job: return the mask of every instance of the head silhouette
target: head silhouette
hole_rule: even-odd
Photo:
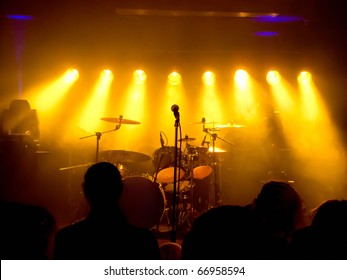
[[[329,200],[322,203],[319,207],[314,210],[313,215],[312,224],[313,226],[329,228],[331,229],[342,228],[346,231],[347,229],[347,200],[338,200],[332,199],[334,200]]]
[[[91,166],[87,171],[85,175],[83,184],[84,194],[92,209],[98,207],[104,207],[111,206],[116,204],[122,193],[123,188],[122,183],[121,175],[117,167],[111,163],[107,162],[100,162]]]
[[[257,215],[261,221],[271,232],[283,235],[289,237],[293,231],[303,225],[304,221],[303,206],[303,202],[300,196],[290,184],[280,181],[270,181],[263,186],[255,202],[255,210]]]

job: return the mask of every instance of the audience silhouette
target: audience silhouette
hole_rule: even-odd
[[[14,202],[2,201],[1,204],[1,242],[0,251],[1,259],[22,260],[43,260],[49,258],[48,250],[49,244],[49,240],[55,226],[55,220],[49,211],[42,207],[38,206],[23,204]]]
[[[200,216],[194,222],[191,231],[185,236],[182,246],[182,259],[286,259],[287,255],[288,243],[293,231],[304,225],[304,220],[303,201],[299,195],[290,184],[278,181],[271,181],[264,185],[256,199],[250,204],[244,207],[227,205],[211,209]]]
[[[208,260],[225,259],[247,259],[249,255],[249,249],[250,245],[248,240],[250,240],[249,235],[250,215],[246,208],[240,206],[224,205],[209,210],[198,217],[193,223],[192,229],[185,235],[182,244],[182,259]]]
[[[90,209],[88,216],[86,218],[64,228],[59,231],[56,236],[54,250],[54,259],[121,259],[128,260],[135,259],[139,260],[144,259],[161,259],[158,242],[154,233],[146,229],[135,226],[128,223],[118,204],[118,200],[121,196],[123,187],[120,173],[116,166],[107,162],[100,162],[91,166],[87,171],[84,178],[83,187],[85,198],[87,199]]]
[[[294,232],[293,237],[289,244],[290,253],[292,258],[297,259],[347,259],[347,200],[329,200],[323,203],[317,208],[313,210],[313,213],[311,225]]]

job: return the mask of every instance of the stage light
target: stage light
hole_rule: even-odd
[[[133,79],[134,83],[139,84],[141,84],[145,83],[146,79],[147,79],[147,75],[146,74],[143,70],[139,69],[137,70],[135,70],[133,74]]]
[[[266,78],[267,81],[270,85],[274,85],[279,84],[280,80],[281,80],[281,76],[279,72],[273,70],[268,72]]]
[[[38,111],[43,112],[48,112],[52,110],[68,91],[72,85],[76,82],[79,77],[79,73],[76,69],[70,68],[63,75],[40,90],[38,90],[38,93],[34,99],[34,104]]]
[[[306,86],[304,85],[309,85],[311,83],[312,77],[310,72],[306,71],[302,71],[298,76],[298,81],[300,84]]]
[[[202,80],[205,85],[213,85],[215,82],[215,74],[211,71],[206,71],[202,76]]]
[[[239,88],[244,89],[246,87],[248,79],[249,79],[249,75],[248,75],[247,71],[240,69],[236,71],[234,75],[234,80],[236,84]]]
[[[107,80],[113,79],[113,74],[111,70],[107,69],[103,70],[103,71],[101,75],[103,75],[104,79]]]
[[[169,84],[175,86],[175,85],[179,85],[181,83],[182,79],[181,75],[179,73],[175,72],[171,72],[168,76],[168,80]]]
[[[100,73],[98,81],[95,84],[93,91],[89,99],[87,104],[85,106],[80,118],[79,125],[82,128],[87,131],[97,131],[99,121],[101,117],[104,117],[105,109],[106,109],[107,101],[110,89],[113,79],[113,73],[109,70],[104,70]]]
[[[64,82],[67,84],[73,83],[75,81],[79,78],[79,74],[78,70],[71,68],[69,69],[68,69],[64,76]]]

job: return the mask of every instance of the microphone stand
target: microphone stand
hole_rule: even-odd
[[[170,236],[170,241],[174,243],[176,242],[177,221],[177,214],[178,210],[177,201],[177,197],[178,193],[177,188],[177,178],[178,158],[177,150],[178,148],[177,144],[178,142],[178,127],[180,126],[180,122],[179,115],[176,117],[175,124],[175,144],[174,165],[174,172],[173,193],[173,207],[172,220],[171,225],[172,223],[172,228]]]
[[[121,127],[121,125],[123,117],[124,116],[120,115],[119,120],[119,124],[115,126],[115,128],[111,130],[109,130],[102,132],[96,132],[93,134],[83,137],[79,138],[80,140],[83,139],[91,137],[96,136],[96,153],[95,160],[96,164],[98,162],[99,152],[99,142],[103,134],[119,130]]]

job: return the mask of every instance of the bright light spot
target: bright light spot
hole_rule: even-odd
[[[38,111],[50,111],[62,98],[76,81],[79,77],[77,69],[68,69],[62,76],[43,88],[43,89],[38,91],[39,93],[34,101],[36,107]]]
[[[106,79],[113,79],[113,74],[111,70],[107,69],[105,69],[104,71],[103,69],[103,74]]]
[[[135,71],[134,71],[133,75],[133,79],[134,83],[138,84],[142,84],[146,82],[147,77],[146,73],[142,70],[137,70]]]
[[[168,81],[170,85],[177,85],[181,83],[182,78],[180,74],[176,72],[173,72],[168,75]]]
[[[237,86],[242,89],[246,88],[247,82],[249,78],[247,71],[243,70],[238,70],[235,72],[234,79],[234,80]]]
[[[110,88],[112,83],[113,77],[112,72],[107,70],[103,70],[100,74],[99,78],[95,85],[91,96],[88,102],[85,106],[80,118],[79,125],[82,128],[87,131],[96,131],[101,117],[104,117],[105,107],[106,109],[107,100]]]
[[[306,71],[304,71],[300,73],[298,77],[298,81],[300,84],[305,86],[310,84],[312,79],[311,75],[312,74]]]
[[[319,104],[317,98],[316,93],[313,87],[306,83],[302,83],[300,88],[301,92],[302,102],[302,113],[305,119],[313,121],[318,119],[319,114]]]
[[[278,71],[269,71],[266,77],[267,82],[271,85],[275,85],[280,83],[281,77]]]
[[[215,74],[213,72],[209,71],[205,72],[202,76],[202,80],[205,85],[213,85],[215,82]]]
[[[79,78],[79,74],[78,70],[71,68],[72,69],[68,69],[64,77],[64,82],[67,84],[73,83],[75,81]]]

